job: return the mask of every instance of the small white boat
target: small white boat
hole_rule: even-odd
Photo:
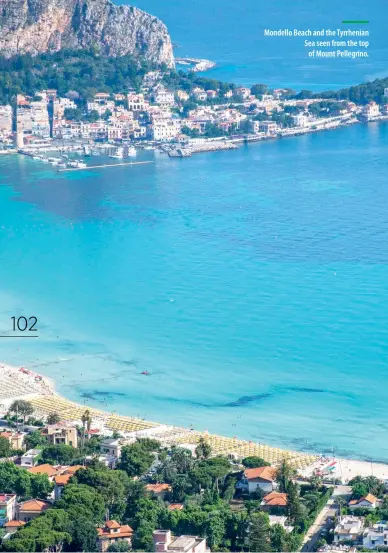
[[[120,159],[124,158],[124,148],[120,147],[116,149],[114,154],[112,154],[108,157],[116,159]]]
[[[59,160],[55,160],[57,159],[50,161],[50,164],[53,166],[58,166],[59,164]]]
[[[127,150],[127,155],[131,157],[133,157],[137,155],[136,149],[133,147],[129,147]]]
[[[87,166],[87,164],[81,160],[82,161],[77,162],[78,166],[78,168],[86,168]]]
[[[67,162],[67,167],[72,168],[77,168],[78,166],[78,161],[74,160],[72,160]]]
[[[44,163],[48,163],[49,162],[48,158],[42,157],[41,159]]]
[[[66,168],[66,163],[62,162],[59,162],[57,166],[59,168]]]

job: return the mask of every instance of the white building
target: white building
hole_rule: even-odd
[[[292,116],[293,122],[296,127],[304,127],[308,126],[308,118],[305,114],[301,113]]]
[[[0,138],[8,138],[12,133],[12,108],[9,104],[4,106],[0,106]]]
[[[293,532],[294,527],[287,524],[287,516],[275,515],[268,515],[269,517],[270,526],[277,524],[281,526],[289,533]]]
[[[388,522],[382,521],[374,525],[370,528],[366,529],[363,534],[363,547],[374,550],[378,547],[388,547]]]
[[[380,113],[380,109],[378,104],[377,103],[372,101],[370,103],[363,107],[361,115],[367,121],[369,121],[379,117]]]
[[[236,87],[235,93],[240,96],[244,99],[248,99],[251,94],[250,88],[242,87],[238,87],[237,89]]]
[[[15,519],[16,515],[16,494],[0,494],[0,526],[3,527],[6,523]]]
[[[153,533],[154,551],[160,553],[164,552],[179,553],[211,553],[207,546],[206,539],[201,537],[184,535],[177,537],[173,537],[170,530],[155,530]]]
[[[193,91],[193,95],[197,101],[206,101],[208,97],[206,92],[204,90],[201,90],[197,91]]]
[[[363,519],[359,517],[351,516],[348,515],[344,516],[340,516],[334,530],[334,543],[338,543],[346,541],[355,541],[362,532],[363,526]]]
[[[21,466],[24,467],[32,467],[36,465],[38,461],[39,455],[41,454],[41,450],[37,449],[31,449],[24,453],[24,454],[21,458]]]
[[[173,91],[166,90],[162,85],[158,86],[153,95],[154,102],[158,105],[166,107],[175,105],[175,96]]]
[[[152,124],[152,136],[154,140],[161,141],[169,141],[174,139],[180,133],[181,127],[181,122],[176,119],[162,119],[158,120],[154,120]]]
[[[143,80],[143,85],[146,87],[151,87],[155,85],[162,77],[162,75],[160,71],[151,71],[147,73],[146,73]]]
[[[176,92],[176,96],[178,99],[179,100],[184,102],[188,100],[189,99],[189,95],[186,91],[182,90],[177,90]]]
[[[31,110],[27,107],[18,107],[16,115],[17,123],[17,129],[18,133],[20,133],[24,135],[28,135],[32,134],[32,123]]]
[[[249,493],[255,493],[258,489],[264,492],[269,493],[276,489],[277,485],[276,480],[276,469],[269,466],[247,469],[244,471],[242,479],[237,483],[237,487]]]
[[[88,102],[87,104],[87,108],[88,112],[95,111],[100,115],[98,116],[103,116],[106,112],[108,110],[112,112],[112,114],[115,109],[115,102],[113,101],[98,102],[94,101],[95,102]]]
[[[144,95],[142,94],[128,94],[127,97],[128,110],[133,111],[144,111],[145,107],[145,102]]]
[[[46,101],[43,100],[38,102],[30,102],[29,106],[17,107],[17,131],[23,135],[31,135],[40,136],[47,139],[50,135],[50,129],[47,105]]]
[[[78,108],[74,101],[68,98],[56,98],[53,102],[53,113],[54,117],[61,118],[63,118],[65,109],[74,109]]]
[[[272,135],[277,133],[279,129],[278,124],[272,121],[259,121],[259,132],[262,132],[268,135]]]
[[[105,104],[109,99],[111,94],[102,92],[100,93],[96,93],[94,97],[94,102],[96,103]]]

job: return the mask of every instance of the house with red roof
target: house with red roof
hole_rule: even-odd
[[[62,467],[58,467],[58,472],[53,479],[55,487],[54,488],[54,501],[59,500],[63,491],[64,487],[68,484],[72,476],[80,469],[84,468],[83,465],[73,465],[75,466]]]
[[[1,433],[0,431],[0,437],[6,438],[8,441],[12,449],[17,450],[23,449],[25,434],[24,434],[20,432],[6,431],[2,431]]]
[[[159,483],[155,484],[150,484],[146,485],[146,491],[159,498],[164,499],[165,496],[167,492],[171,491],[171,487],[169,484],[163,483]]]
[[[46,463],[46,464],[37,465],[26,470],[32,474],[46,474],[51,482],[54,478],[58,473],[58,469],[50,464]]]
[[[264,497],[261,503],[263,510],[270,510],[273,508],[283,508],[283,509],[287,507],[287,494],[274,491]]]
[[[49,509],[52,505],[47,501],[36,499],[32,499],[23,502],[18,505],[17,514],[18,520],[24,522],[28,522],[42,514],[45,510]]]
[[[264,466],[266,467],[250,468],[245,470],[241,479],[237,484],[237,488],[238,488],[249,493],[249,494],[261,490],[266,493],[269,493],[275,490],[277,486],[276,477],[276,469],[270,466]]]
[[[7,522],[4,526],[8,535],[12,535],[14,533],[26,524],[25,522],[16,520],[12,520],[8,522]]]
[[[348,505],[350,510],[352,510],[356,508],[363,508],[374,509],[378,506],[379,500],[373,495],[369,493],[367,495],[358,499],[354,499],[350,501]]]
[[[126,525],[120,525],[117,521],[113,520],[108,520],[103,527],[97,528],[98,538],[99,551],[103,552],[107,551],[108,547],[113,543],[120,541],[126,541],[130,547],[132,542],[133,530],[130,526]]]
[[[183,510],[184,506],[183,504],[179,503],[171,503],[170,505],[169,503],[168,509],[172,511],[181,510]]]

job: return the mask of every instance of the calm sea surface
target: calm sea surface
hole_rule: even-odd
[[[217,63],[217,67],[205,75],[248,85],[255,83],[266,83],[272,86],[283,86],[319,90],[337,88],[387,76],[388,43],[386,37],[386,22],[387,5],[386,0],[290,0],[243,0],[239,2],[232,0],[191,0],[187,2],[180,0],[133,0],[135,5],[161,18],[167,25],[175,45],[175,56],[191,56],[211,59]],[[368,58],[348,59],[314,59],[307,56],[303,38],[263,37],[266,28],[273,29],[295,28],[303,30],[340,29],[362,29],[370,31],[370,37],[362,39],[370,42]],[[369,20],[369,25],[343,25],[342,20]],[[115,0],[121,4],[128,4],[127,0]]]
[[[0,340],[0,358],[7,362],[29,366],[55,379],[61,394],[90,405],[163,422],[180,424],[283,446],[320,452],[335,448],[336,454],[388,460],[386,393],[388,374],[388,124],[370,124],[314,135],[259,144],[224,153],[198,155],[186,160],[170,160],[162,154],[144,152],[137,157],[154,161],[151,165],[59,174],[49,167],[26,157],[0,157],[0,332],[8,332],[12,315],[37,316],[39,340]],[[319,89],[353,84],[383,74],[388,53],[383,36],[383,1],[371,0],[366,4],[349,0],[244,1],[218,0],[169,1],[139,0],[136,4],[165,20],[181,55],[201,56],[216,60],[218,67],[207,75],[247,84],[255,82]],[[305,55],[301,39],[263,39],[263,28],[336,28],[343,19],[371,19],[370,56],[367,60],[327,60],[314,64]]]
[[[23,157],[1,157],[0,192],[1,333],[9,330],[11,315],[38,316],[39,340],[1,340],[1,358],[10,363],[29,366],[55,379],[61,394],[90,405],[163,422],[180,424],[283,446],[318,451],[336,450],[338,454],[388,460],[386,398],[388,359],[388,187],[388,125],[369,124],[315,135],[257,144],[231,152],[199,155],[186,160],[171,160],[161,154],[146,151],[137,157],[155,161],[149,165],[59,174],[45,164]]]

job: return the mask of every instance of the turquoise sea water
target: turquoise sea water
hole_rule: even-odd
[[[387,221],[388,125],[368,124],[307,136],[261,143],[230,152],[198,155],[186,160],[171,160],[162,154],[143,152],[138,158],[155,160],[149,165],[60,174],[37,161],[20,156],[1,157],[0,185],[1,333],[9,331],[11,315],[38,316],[39,340],[1,340],[1,358],[10,363],[29,366],[55,379],[61,394],[90,405],[168,423],[184,425],[288,447],[319,451],[335,450],[337,454],[388,460],[386,401],[388,346],[388,226]],[[151,376],[139,374],[147,368]]]
[[[232,0],[192,0],[186,3],[179,0],[133,0],[135,5],[159,17],[167,24],[176,48],[176,56],[204,57],[216,61],[217,67],[205,75],[248,85],[255,83],[265,83],[271,86],[283,86],[316,90],[339,88],[387,75],[386,62],[388,58],[388,47],[385,21],[387,6],[385,0],[371,0],[367,2],[359,0],[243,0],[239,2]],[[369,58],[347,59],[314,59],[307,56],[303,38],[264,37],[265,28],[276,29],[357,29],[361,28],[370,32],[368,53]],[[369,20],[369,25],[343,25],[342,20]],[[115,0],[121,4],[127,4],[129,0]]]

